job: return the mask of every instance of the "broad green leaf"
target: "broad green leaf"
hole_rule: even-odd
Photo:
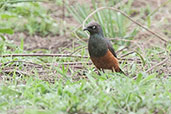
[[[0,33],[11,34],[13,34],[14,33],[12,29],[8,28],[4,29],[0,29]]]

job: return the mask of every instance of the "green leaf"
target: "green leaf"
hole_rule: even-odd
[[[141,81],[145,83],[146,83],[146,82],[151,80],[152,79],[156,77],[156,74],[152,74],[148,76]]]
[[[136,83],[138,83],[142,80],[143,74],[141,73],[139,73],[137,78],[136,79]]]
[[[136,51],[135,51],[138,56],[139,54],[139,56],[141,59],[143,63],[143,65],[144,67],[146,63],[144,59],[140,53]]]
[[[24,49],[24,38],[21,38],[20,48],[21,48],[23,52]]]
[[[4,42],[6,40],[4,36],[2,35],[0,35],[1,38]]]
[[[4,29],[0,29],[0,33],[13,34],[14,33],[12,29],[8,28]]]
[[[1,19],[7,19],[12,18],[17,16],[6,14],[1,14]]]
[[[147,18],[147,26],[150,27],[151,25],[151,17],[149,15]]]

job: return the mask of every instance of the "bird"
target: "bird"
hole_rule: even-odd
[[[104,69],[108,69],[112,71],[113,72],[118,72],[124,74],[126,74],[120,69],[118,59],[114,49],[111,43],[108,39],[104,37],[103,31],[101,25],[94,21],[91,21],[83,30],[83,31],[87,31],[91,34],[90,35],[88,42],[88,50],[90,57],[91,60],[97,69],[104,72]]]

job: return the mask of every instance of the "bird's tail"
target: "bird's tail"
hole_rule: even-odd
[[[119,72],[125,75],[127,75],[122,71],[119,67]]]
[[[126,75],[122,70],[118,67],[114,69],[114,68],[113,66],[112,73],[115,69],[115,72],[118,72],[123,74]]]

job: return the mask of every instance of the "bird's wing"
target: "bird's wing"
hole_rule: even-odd
[[[105,40],[107,44],[108,48],[110,51],[114,56],[115,57],[117,58],[117,56],[112,45],[108,39],[105,39]]]

